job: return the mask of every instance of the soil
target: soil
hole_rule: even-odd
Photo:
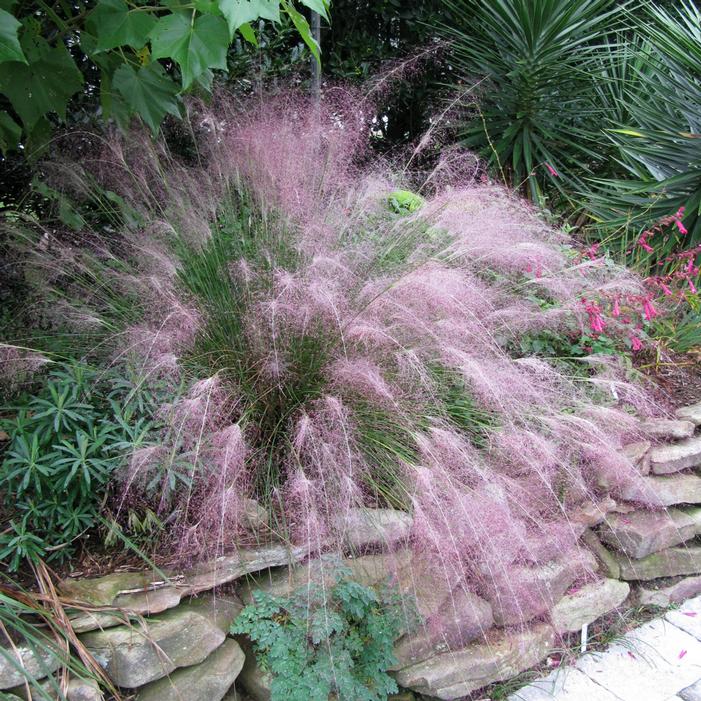
[[[639,368],[651,377],[664,395],[666,401],[674,408],[697,403],[701,401],[701,349],[681,355],[669,357],[663,362]]]

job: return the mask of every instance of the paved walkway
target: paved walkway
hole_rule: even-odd
[[[508,701],[623,701],[701,701],[701,596],[687,601],[679,608],[630,632],[603,652],[583,654],[572,667],[557,670],[544,679],[532,683],[510,696]]]

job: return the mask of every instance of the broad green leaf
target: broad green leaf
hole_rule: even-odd
[[[252,28],[250,24],[244,22],[238,29],[244,39],[254,46],[258,46],[258,43],[255,32]]]
[[[91,16],[91,22],[97,36],[96,51],[104,51],[126,45],[139,50],[146,44],[149,33],[156,23],[156,18],[151,12],[138,9],[130,10],[124,0],[100,0]]]
[[[11,150],[17,149],[21,135],[22,129],[12,118],[6,111],[0,111],[0,150],[4,154]]]
[[[324,0],[300,0],[302,4],[323,17],[328,21],[329,18],[328,13],[329,3]]]
[[[201,15],[192,22],[192,14],[179,12],[170,14],[160,19],[150,34],[153,59],[170,58],[177,62],[181,71],[183,89],[187,89],[195,79],[204,73],[207,69],[217,68],[227,70],[226,56],[229,44],[229,39],[226,22],[220,17],[209,15]]]
[[[267,19],[276,22],[280,22],[280,15],[279,8],[280,4],[278,0],[219,0],[219,6],[226,20],[229,28],[229,35],[232,40],[235,33],[242,25],[259,19]]]
[[[193,3],[194,6],[197,11],[205,14],[222,15],[221,11],[219,7],[218,0],[194,0]]]
[[[100,84],[100,102],[103,120],[113,119],[122,130],[127,130],[131,116],[129,107],[122,95],[114,90],[112,80],[112,72],[106,68],[101,71]]]
[[[18,30],[21,24],[14,16],[4,9],[0,9],[0,62],[13,61],[27,62],[19,42],[18,35]]]
[[[158,131],[161,122],[167,113],[180,117],[180,112],[177,98],[178,86],[167,75],[160,63],[154,62],[146,66],[142,67],[137,70],[126,64],[119,67],[112,78],[112,85],[124,99],[132,112],[138,114],[151,129],[154,134]]]
[[[46,41],[40,38],[31,38],[21,42],[24,53],[30,58],[30,63],[26,65],[16,62],[0,64],[0,91],[8,97],[13,107],[22,120],[26,130],[30,131],[44,115],[54,112],[64,119],[67,105],[71,97],[82,88],[83,77],[65,46],[61,42],[55,47],[50,47]]]
[[[309,25],[305,17],[294,7],[292,3],[287,0],[283,0],[282,5],[285,11],[290,17],[303,40],[308,47],[319,64],[320,62],[320,47],[312,36]]]

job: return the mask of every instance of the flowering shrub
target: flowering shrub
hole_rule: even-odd
[[[634,352],[641,350],[647,345],[642,341],[648,337],[644,329],[662,313],[669,315],[680,307],[693,306],[697,293],[695,281],[701,271],[695,261],[701,252],[701,244],[688,248],[682,248],[671,254],[662,256],[657,262],[657,266],[662,272],[645,277],[642,281],[642,288],[634,292],[619,292],[607,293],[595,299],[582,298],[582,305],[588,316],[589,331],[595,338],[606,333],[626,340],[629,348]],[[656,246],[659,240],[662,249],[668,248],[667,243],[670,236],[669,230],[672,226],[682,238],[688,233],[683,223],[684,207],[664,218],[641,234],[634,247],[652,255],[656,254]],[[585,252],[585,258],[605,266],[606,260],[600,253],[600,244],[594,244]]]

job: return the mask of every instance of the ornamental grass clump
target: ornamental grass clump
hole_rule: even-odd
[[[80,165],[139,215],[115,232],[91,232],[90,246],[79,249],[54,238],[31,254],[63,306],[58,328],[69,318],[90,319],[96,330],[94,347],[83,356],[96,364],[129,361],[146,385],[155,380],[186,388],[155,411],[166,428],[147,445],[134,450],[118,471],[115,509],[126,503],[154,509],[165,523],[167,550],[187,559],[225,551],[266,534],[250,532],[250,499],[257,499],[269,512],[269,530],[316,553],[344,549],[350,513],[358,507],[392,507],[413,513],[410,548],[454,589],[475,591],[517,610],[537,595],[528,589],[529,566],[563,560],[585,577],[592,565],[576,547],[584,527],[573,517],[582,503],[618,493],[640,477],[620,448],[637,431],[635,414],[653,409],[644,392],[626,380],[613,360],[599,356],[567,361],[514,353],[522,336],[543,333],[582,333],[590,324],[581,300],[640,292],[641,282],[626,270],[579,257],[566,237],[548,227],[506,192],[493,186],[446,186],[414,211],[392,211],[387,197],[401,185],[390,171],[362,169],[364,117],[343,98],[328,100],[318,111],[291,97],[250,108],[234,108],[223,99],[211,111],[195,106],[190,117],[198,142],[199,165],[183,165],[164,148],[137,133],[104,141],[98,157]],[[134,299],[129,315],[115,314],[109,304],[91,305],[99,293],[75,294],[88,263],[101,267],[101,288]]]

